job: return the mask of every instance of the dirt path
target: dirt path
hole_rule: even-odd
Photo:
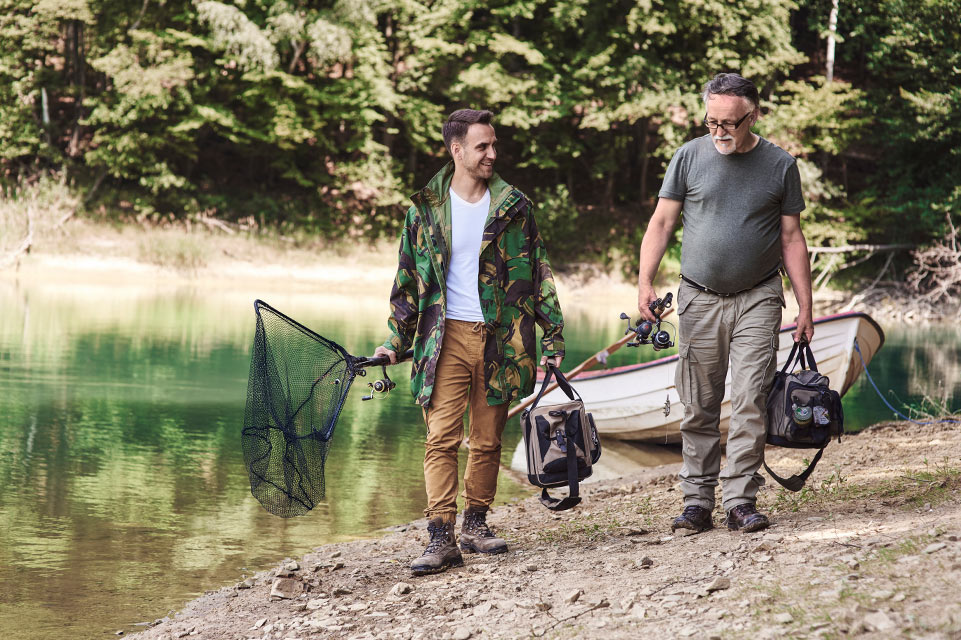
[[[192,601],[182,612],[133,637],[143,640],[174,638],[236,639],[379,638],[640,638],[813,638],[864,637],[959,638],[961,631],[961,430],[957,425],[926,426],[890,422],[829,446],[808,487],[795,495],[769,484],[759,495],[759,507],[771,515],[775,526],[755,534],[732,533],[721,527],[701,535],[671,536],[670,522],[682,502],[671,469],[587,485],[585,502],[573,511],[553,515],[533,498],[493,510],[489,520],[511,545],[511,553],[495,557],[466,556],[466,566],[437,576],[413,578],[406,567],[425,545],[424,521],[399,526],[377,539],[330,545]],[[805,454],[769,448],[769,463],[778,471],[795,472]]]

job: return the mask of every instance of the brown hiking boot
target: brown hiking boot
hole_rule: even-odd
[[[757,531],[768,527],[770,523],[767,517],[757,511],[755,505],[747,503],[736,506],[728,511],[727,520],[728,528],[733,531],[740,530],[745,533]]]
[[[674,519],[672,526],[672,533],[678,529],[688,529],[699,533],[712,529],[713,525],[711,510],[697,505],[687,505],[684,509],[681,515]]]
[[[489,554],[499,554],[507,552],[508,548],[505,540],[494,535],[486,523],[486,508],[468,508],[464,513],[460,542],[460,549],[465,552],[475,552]]]
[[[430,541],[423,554],[411,563],[411,570],[415,576],[442,572],[451,567],[463,566],[463,558],[457,547],[453,533],[454,523],[444,523],[441,518],[434,518],[428,522],[428,531],[430,535]]]

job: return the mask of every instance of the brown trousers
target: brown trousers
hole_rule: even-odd
[[[457,511],[456,499],[458,488],[458,451],[464,436],[464,412],[469,403],[469,430],[470,446],[464,480],[463,496],[467,507],[489,507],[495,496],[501,449],[501,439],[507,417],[508,403],[492,406],[487,404],[484,370],[484,347],[487,336],[483,323],[447,320],[429,408],[425,413],[427,433],[424,467],[427,501],[427,507],[424,512],[428,518],[441,517],[444,522],[454,522]]]

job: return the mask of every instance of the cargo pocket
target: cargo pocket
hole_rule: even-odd
[[[678,316],[684,315],[687,310],[693,306],[693,308],[708,306],[716,304],[718,300],[718,296],[703,292],[683,282],[678,292],[677,307]]]
[[[777,355],[779,347],[779,333],[775,333],[771,339],[771,344],[770,355],[763,370],[763,384],[762,393],[767,397],[773,385],[775,372],[777,371]]]
[[[682,403],[686,405],[693,403],[692,379],[693,379],[691,370],[692,362],[689,343],[681,343],[678,347],[679,351],[675,379],[675,384],[678,395]]]
[[[776,300],[781,308],[786,308],[786,303],[783,289],[783,285],[779,276],[776,280],[773,276],[770,280],[762,284],[760,288],[765,291],[767,291],[776,295]]]

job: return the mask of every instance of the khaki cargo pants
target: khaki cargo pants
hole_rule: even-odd
[[[730,296],[721,296],[701,291],[681,280],[676,307],[679,317],[679,356],[675,382],[685,412],[681,425],[683,466],[680,475],[685,504],[714,509],[717,480],[722,480],[722,506],[726,511],[741,504],[754,504],[757,491],[765,482],[758,471],[763,461],[766,432],[766,400],[773,378],[784,297],[780,277],[776,275],[752,289]],[[719,422],[729,363],[731,371],[731,415],[727,443],[727,464],[722,473]]]
[[[446,522],[454,522],[457,511],[456,499],[458,487],[458,451],[464,436],[464,414],[469,402],[469,430],[470,446],[465,474],[463,495],[467,507],[489,507],[495,496],[500,460],[502,435],[507,419],[508,403],[492,406],[487,404],[484,370],[484,346],[488,335],[482,322],[447,320],[429,408],[425,413],[427,433],[424,469],[428,506],[424,513],[429,518],[440,517]]]

